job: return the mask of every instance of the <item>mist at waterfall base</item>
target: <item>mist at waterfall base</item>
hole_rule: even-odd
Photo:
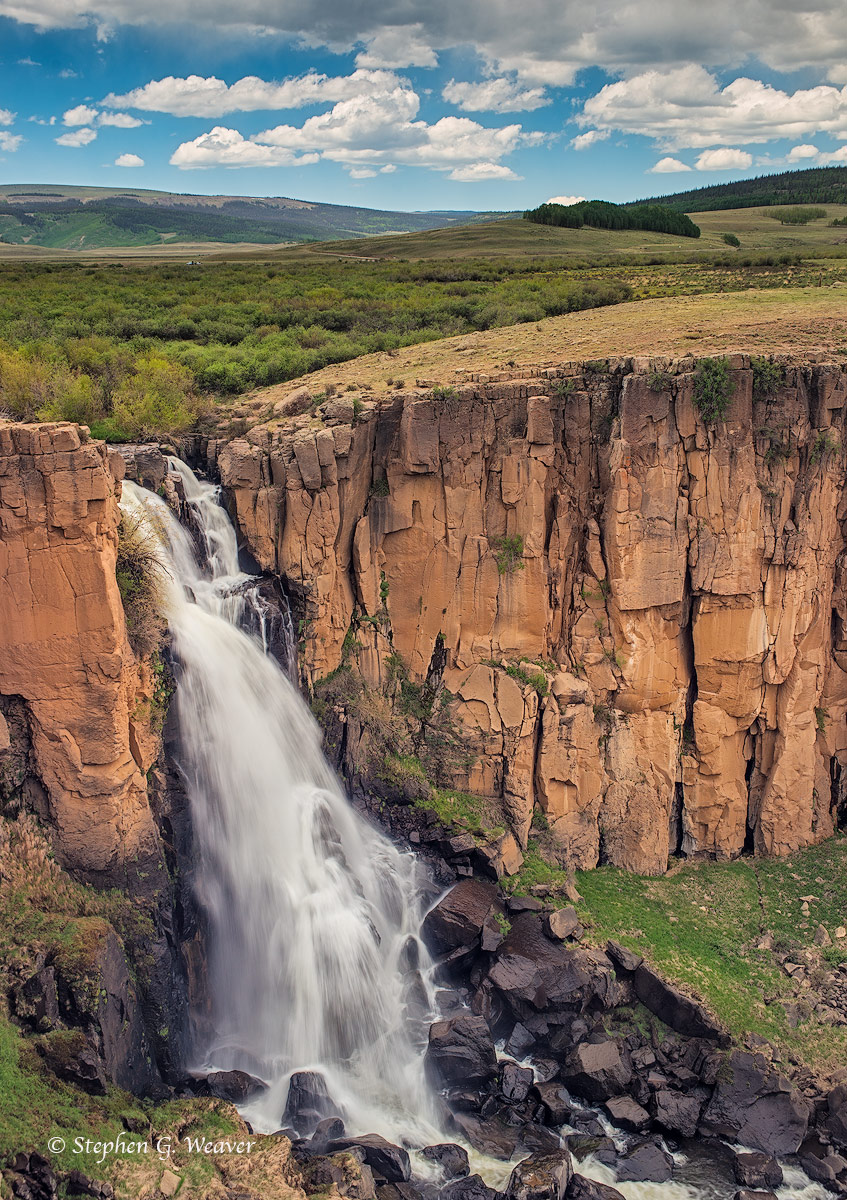
[[[270,1085],[239,1110],[260,1133],[280,1128],[292,1071],[320,1071],[350,1133],[375,1133],[411,1147],[458,1140],[439,1127],[438,1108],[423,1071],[426,1036],[435,1012],[429,957],[418,935],[428,896],[414,855],[401,852],[352,809],[321,751],[321,732],[294,684],[265,651],[263,605],[257,591],[260,579],[240,571],[235,531],[219,500],[219,488],[199,480],[184,463],[170,458],[170,469],[179,478],[201,549],[159,496],[125,481],[121,505],[155,539],[177,677],[178,758],[192,810],[197,898],[207,918],[208,1009],[196,1014],[195,1071],[243,1069]],[[729,1200],[735,1189],[706,1156],[677,1154],[677,1178],[671,1184],[616,1182],[614,1172],[590,1156],[577,1167],[583,1175],[614,1185],[629,1200]],[[781,1200],[823,1200],[827,1192],[794,1170],[777,1193]],[[470,1152],[472,1166],[494,1187],[503,1187],[513,1166]],[[432,1172],[416,1154],[416,1170]],[[598,1112],[610,1136],[621,1137]]]

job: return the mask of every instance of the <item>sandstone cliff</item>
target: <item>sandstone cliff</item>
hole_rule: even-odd
[[[22,698],[26,706],[37,777],[43,789],[40,814],[54,830],[53,846],[61,863],[89,881],[120,884],[126,876],[126,864],[132,862],[132,876],[146,863],[159,861],[158,840],[148,804],[145,775],[159,749],[146,724],[152,683],[130,650],[115,573],[119,517],[118,498],[124,463],[71,424],[13,425],[0,423],[0,696]]]
[[[486,376],[461,374],[449,389],[420,383],[374,404],[369,394],[313,397],[303,387],[278,403],[274,419],[227,443],[205,440],[199,450],[224,483],[248,547],[263,569],[281,574],[300,603],[303,672],[310,685],[333,670],[353,646],[357,668],[372,686],[384,687],[399,660],[413,680],[434,679],[450,693],[477,757],[471,769],[457,765],[455,787],[501,799],[514,833],[525,845],[534,809],[542,810],[568,864],[587,868],[603,861],[647,874],[664,871],[669,853],[736,856],[744,849],[782,855],[832,834],[842,806],[847,745],[847,662],[843,445],[847,376],[842,366],[812,361],[780,366],[781,383],[754,396],[750,358],[731,356],[732,403],[724,421],[709,427],[692,403],[695,360],[617,359]]]

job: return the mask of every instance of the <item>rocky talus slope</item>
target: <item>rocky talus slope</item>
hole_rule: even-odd
[[[569,866],[586,868],[603,861],[646,874],[664,871],[670,852],[734,857],[746,848],[780,856],[832,834],[843,806],[847,707],[843,432],[847,376],[841,365],[814,360],[782,364],[755,387],[750,358],[730,355],[732,401],[724,420],[708,425],[693,402],[697,360],[616,359],[486,375],[459,375],[449,388],[422,380],[375,403],[371,392],[314,395],[302,387],[276,402],[273,419],[232,440],[203,439],[195,449],[226,487],[247,545],[263,569],[281,574],[299,603],[304,677],[312,685],[350,658],[372,688],[387,690],[400,667],[410,680],[446,689],[471,746],[473,766],[457,765],[454,786],[481,796],[498,796],[519,843],[525,844],[535,808],[542,810]]]

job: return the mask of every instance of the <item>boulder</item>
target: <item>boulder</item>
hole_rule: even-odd
[[[617,1042],[609,1040],[597,1043],[583,1043],[577,1046],[568,1057],[560,1072],[561,1077],[567,1088],[593,1102],[601,1102],[624,1092],[632,1077],[631,1069]]]
[[[68,1196],[83,1196],[92,1197],[96,1200],[113,1200],[114,1194],[114,1189],[110,1183],[95,1180],[75,1168],[69,1172],[65,1184]]]
[[[329,1095],[324,1078],[319,1072],[307,1071],[293,1072],[290,1080],[286,1103],[281,1122],[283,1126],[291,1126],[302,1136],[307,1136],[313,1132],[324,1118],[338,1115],[338,1107]]]
[[[625,1200],[622,1194],[616,1189],[610,1186],[587,1178],[579,1174],[574,1174],[566,1192],[566,1200]]]
[[[622,1129],[631,1132],[641,1132],[649,1126],[651,1118],[649,1113],[630,1096],[621,1096],[608,1099],[603,1106],[613,1124]]]
[[[124,463],[125,477],[153,491],[157,490],[164,482],[168,469],[166,459],[157,446],[145,444],[120,444],[110,448],[117,452]]]
[[[59,1078],[74,1084],[92,1095],[105,1095],[107,1079],[102,1059],[88,1037],[79,1030],[56,1030],[39,1038],[35,1045],[49,1069]]]
[[[451,1019],[436,1022],[430,1027],[429,1040],[426,1056],[426,1069],[433,1082],[440,1087],[457,1086],[475,1088],[486,1084],[497,1076],[497,1060],[493,1041],[487,1023],[482,1017],[471,1014],[464,1014]]]
[[[445,1177],[449,1180],[465,1177],[469,1174],[469,1163],[467,1151],[462,1147],[452,1143],[443,1143],[425,1147],[421,1152],[423,1157],[439,1165]]]
[[[572,1107],[567,1093],[561,1083],[554,1081],[535,1084],[531,1090],[531,1095],[537,1098],[543,1107],[545,1124],[555,1127],[561,1126],[570,1119]]]
[[[719,1078],[711,1099],[701,1118],[699,1129],[701,1133],[724,1138],[778,1156],[796,1153],[806,1134],[810,1113],[809,1104],[794,1087],[774,1070],[763,1056],[735,1050],[728,1059],[726,1076]]]
[[[579,938],[582,934],[583,930],[576,912],[571,905],[564,908],[555,910],[547,914],[544,919],[544,930],[547,936],[555,940],[564,941],[570,938]]]
[[[633,974],[643,962],[643,957],[630,949],[626,948],[616,941],[609,940],[606,947],[606,953],[612,960],[616,969],[628,974]]]
[[[486,919],[496,900],[496,890],[493,884],[471,878],[460,881],[431,910],[424,919],[422,927],[422,936],[432,954],[439,958],[459,950],[469,950],[477,945]]]
[[[505,1099],[516,1102],[521,1102],[526,1098],[534,1079],[534,1074],[531,1068],[521,1067],[515,1062],[505,1062],[502,1067],[500,1082],[500,1090]]]
[[[826,1126],[833,1139],[839,1146],[847,1148],[847,1084],[839,1084],[827,1094],[827,1111]]]
[[[654,1115],[657,1122],[661,1127],[684,1138],[690,1138],[695,1135],[701,1114],[702,1102],[693,1095],[684,1095],[680,1092],[665,1088],[657,1091],[654,1096]]]
[[[507,1200],[563,1200],[573,1172],[571,1157],[567,1149],[562,1148],[554,1152],[545,1154],[533,1154],[516,1165],[509,1179],[505,1193]]]
[[[334,1185],[340,1195],[352,1200],[375,1200],[376,1190],[373,1172],[368,1164],[360,1160],[358,1153],[341,1152],[330,1157],[318,1156],[301,1165],[308,1194],[329,1193]]]
[[[496,1200],[498,1193],[494,1190],[488,1187],[479,1175],[475,1174],[452,1180],[443,1187],[439,1194],[439,1200]]]
[[[634,984],[637,997],[647,1008],[673,1029],[690,1037],[701,1038],[727,1044],[728,1040],[725,1033],[714,1019],[696,1002],[667,981],[649,965],[642,963],[634,972]]]
[[[514,1019],[531,1028],[533,1019],[538,1013],[581,1011],[591,1002],[605,1008],[615,986],[614,975],[610,961],[576,946],[551,940],[544,934],[542,923],[534,913],[526,912],[514,916],[511,928],[499,949],[487,975],[486,983],[499,996]]]
[[[38,1032],[46,1032],[57,1027],[60,1022],[56,977],[54,966],[46,966],[13,989],[12,999],[16,1016],[27,1023]]]
[[[618,1159],[617,1172],[619,1182],[640,1181],[658,1183],[665,1183],[672,1179],[673,1161],[671,1155],[654,1142],[647,1141],[640,1144]]]
[[[762,1191],[756,1190],[742,1189],[734,1192],[733,1200],[777,1200],[776,1194],[772,1191]]]
[[[758,1189],[779,1187],[783,1181],[783,1174],[782,1169],[776,1159],[768,1155],[758,1152],[735,1152],[733,1167],[736,1182],[747,1188]]]
[[[343,1138],[346,1132],[344,1122],[338,1117],[329,1117],[320,1121],[312,1135],[311,1140],[316,1149],[327,1146],[329,1142]]]
[[[326,1152],[333,1153],[340,1150],[360,1149],[363,1153],[364,1161],[371,1169],[390,1183],[405,1183],[411,1178],[411,1165],[409,1156],[406,1150],[391,1143],[377,1134],[369,1134],[356,1137],[345,1137],[329,1143]]]
[[[508,1126],[496,1117],[482,1118],[466,1112],[454,1112],[453,1121],[473,1148],[482,1154],[506,1161],[510,1160],[515,1152],[519,1142],[520,1130],[513,1126]]]
[[[211,1095],[224,1099],[236,1105],[245,1102],[251,1097],[261,1091],[266,1089],[268,1085],[261,1080],[241,1070],[212,1072],[204,1078]]]

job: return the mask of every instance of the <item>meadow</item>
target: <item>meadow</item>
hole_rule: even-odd
[[[633,230],[562,229],[510,221],[336,244],[205,258],[200,265],[182,262],[21,260],[0,262],[0,411],[18,419],[70,419],[89,425],[96,436],[116,441],[177,436],[212,420],[229,398],[374,354],[395,355],[410,347],[507,327],[530,328],[549,319],[639,300],[830,286],[847,277],[846,230],[821,222],[788,228],[752,209],[697,215],[705,233],[698,241]],[[743,233],[739,250],[721,240],[730,224]],[[386,252],[400,242],[417,250],[402,259]],[[372,244],[386,253],[379,259],[364,253]],[[644,241],[659,238],[660,255]]]

